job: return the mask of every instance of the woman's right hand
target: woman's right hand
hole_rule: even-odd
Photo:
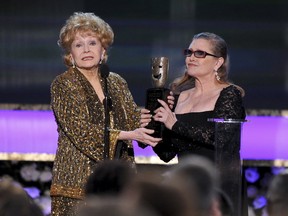
[[[171,90],[170,93],[167,97],[167,102],[169,106],[170,109],[173,110],[175,102],[175,98],[173,93]]]
[[[164,123],[166,127],[167,128],[171,130],[173,125],[174,125],[177,120],[176,116],[174,112],[172,112],[167,103],[166,104],[163,100],[159,100],[158,98],[158,102],[163,106],[158,108],[155,111],[154,120],[157,121]]]
[[[132,131],[120,131],[120,133],[118,137],[118,140],[135,140],[140,142],[151,146],[154,147],[163,139],[161,138],[156,138],[152,136],[151,136],[154,132],[154,130],[145,128],[138,128]]]
[[[145,128],[138,128],[133,131],[135,137],[134,139],[139,142],[147,144],[153,147],[154,147],[163,139],[161,138],[156,138],[152,136],[151,136],[154,132],[154,130]]]

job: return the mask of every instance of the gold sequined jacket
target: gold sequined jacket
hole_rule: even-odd
[[[82,199],[84,195],[84,188],[87,179],[98,162],[103,160],[104,144],[104,127],[105,114],[104,106],[100,101],[92,86],[83,74],[76,69],[70,68],[68,71],[56,77],[51,86],[51,107],[53,111],[58,128],[58,146],[54,162],[52,183],[50,193],[51,196],[59,196]],[[111,157],[115,151],[117,140],[120,130],[130,131],[140,127],[140,111],[135,103],[125,80],[116,73],[110,72],[107,81],[108,91],[112,101],[112,110],[110,113],[110,142],[109,157]],[[120,158],[134,162],[134,156],[128,153],[128,149],[132,150],[132,143],[128,141],[124,141],[128,146]],[[101,78],[102,89],[104,86],[104,82]]]

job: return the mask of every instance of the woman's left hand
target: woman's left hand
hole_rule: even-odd
[[[173,113],[168,105],[163,100],[159,100],[158,98],[158,102],[163,106],[161,107],[160,107],[154,111],[155,113],[154,117],[153,117],[155,121],[158,121],[164,123],[167,128],[171,130],[173,125],[174,125],[177,120],[175,114],[176,113]]]
[[[149,110],[144,108],[142,109],[141,110],[141,117],[140,121],[141,127],[146,127],[149,123],[151,120],[152,116]]]

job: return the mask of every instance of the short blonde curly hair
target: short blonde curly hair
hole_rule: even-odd
[[[58,45],[62,48],[64,52],[63,59],[66,66],[71,67],[72,65],[70,56],[71,50],[71,45],[74,40],[77,33],[96,36],[100,41],[104,49],[107,50],[112,44],[114,40],[114,34],[112,29],[109,24],[99,17],[92,13],[76,12],[67,19],[65,24],[60,31]],[[105,55],[101,62],[106,62],[108,57],[107,52],[105,52]]]

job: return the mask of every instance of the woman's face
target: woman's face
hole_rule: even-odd
[[[74,63],[78,68],[83,69],[89,70],[93,68],[93,67],[97,67],[101,59],[101,58],[104,54],[104,48],[103,48],[101,43],[97,37],[91,34],[83,34],[77,33],[74,40],[71,45],[71,51],[72,63],[74,60]]]
[[[208,55],[207,56],[203,58],[195,57],[195,54],[193,53],[190,57],[186,57],[185,61],[187,69],[188,74],[196,78],[202,78],[200,77],[210,76],[214,78],[215,78],[215,70],[217,71],[218,69],[221,65],[219,67],[218,62],[219,58]],[[208,40],[202,39],[194,39],[191,43],[189,47],[189,50],[194,51],[192,52],[199,51],[204,51],[207,53],[215,55],[212,51],[210,42]]]

